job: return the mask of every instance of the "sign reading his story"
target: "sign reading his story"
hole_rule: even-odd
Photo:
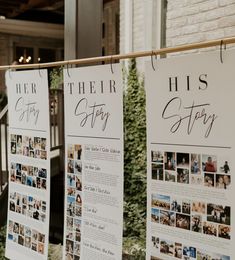
[[[72,259],[76,260],[81,259],[100,259],[113,260],[122,259],[122,240],[123,218],[123,124],[122,81],[120,65],[113,65],[114,73],[111,73],[110,65],[76,68],[64,71],[65,120],[65,134],[66,156],[65,213],[64,250],[63,259]]]
[[[28,260],[35,259],[47,259],[49,229],[50,189],[50,145],[49,122],[49,102],[48,91],[47,70],[30,70],[31,71],[6,72],[6,81],[8,93],[9,125],[9,147],[8,151],[9,179],[8,216],[6,246],[6,257],[17,260],[22,259]]]
[[[156,71],[153,71],[150,63],[146,64],[147,112],[147,119],[148,139],[147,143],[148,155],[148,213],[147,236],[147,259],[155,260],[164,259],[195,259],[199,260],[212,259],[231,260],[235,259],[234,239],[235,225],[233,221],[234,217],[234,199],[235,193],[232,173],[235,168],[233,156],[235,152],[235,141],[234,137],[235,127],[233,116],[233,106],[235,98],[234,69],[235,51],[225,51],[223,65],[220,61],[218,52],[174,58],[163,59],[158,62]]]

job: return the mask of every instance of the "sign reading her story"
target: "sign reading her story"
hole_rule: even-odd
[[[113,65],[114,74],[110,71],[110,65],[76,68],[64,71],[65,122],[66,168],[65,166],[66,178],[65,190],[64,247],[63,259],[72,259],[76,260],[81,259],[97,259],[116,260],[122,258],[123,201],[123,121],[122,84],[121,69],[120,65]]]
[[[23,259],[27,260],[36,259],[47,259],[49,229],[50,189],[50,150],[49,105],[48,89],[47,70],[30,70],[31,71],[6,72],[6,81],[8,93],[9,125],[9,147],[8,151],[9,177],[8,218],[7,227],[6,250],[6,257],[14,260]]]
[[[199,260],[212,259],[231,260],[235,259],[234,238],[235,226],[233,221],[234,215],[234,197],[235,193],[232,173],[235,166],[232,155],[235,151],[235,142],[234,135],[235,127],[232,114],[232,109],[235,98],[234,77],[233,71],[235,55],[235,51],[225,51],[224,56],[224,63],[220,62],[218,52],[158,60],[157,69],[153,71],[151,64],[146,63],[147,113],[147,131],[148,137],[147,141],[148,159],[148,210],[147,233],[147,259],[155,260],[164,259],[195,259]]]

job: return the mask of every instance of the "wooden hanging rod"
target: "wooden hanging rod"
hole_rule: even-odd
[[[170,53],[185,51],[196,49],[206,48],[220,45],[224,45],[231,44],[235,43],[235,37],[229,37],[231,38],[227,38],[209,41],[205,42],[195,43],[187,45],[183,45],[175,47],[164,48],[156,50],[150,51],[146,51],[134,52],[125,54],[121,54],[105,56],[98,57],[86,58],[72,60],[62,61],[43,63],[32,64],[14,65],[8,65],[0,66],[0,70],[17,69],[38,69],[50,67],[66,66],[74,64],[85,64],[96,63],[104,61],[112,63],[115,60],[119,60],[133,58],[144,57],[148,56],[165,54]]]

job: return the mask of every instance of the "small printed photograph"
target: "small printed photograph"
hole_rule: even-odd
[[[175,171],[176,167],[176,154],[172,152],[165,152],[164,154],[165,170],[171,170]]]
[[[66,252],[65,259],[66,260],[74,260],[74,258],[73,254],[67,253],[69,252]]]
[[[31,248],[31,237],[29,237],[25,236],[25,247],[30,248]]]
[[[68,217],[67,215],[66,221],[66,225],[67,229],[73,231],[73,218],[72,217]]]
[[[224,188],[229,190],[231,186],[231,176],[229,175],[225,175],[223,176]]]
[[[186,214],[190,214],[191,212],[191,202],[188,200],[183,200],[182,203],[182,213]]]
[[[75,158],[73,159],[80,160],[81,160],[82,150],[82,146],[78,144],[76,145],[75,146]]]
[[[68,158],[74,160],[74,145],[72,144],[68,144],[67,154]]]
[[[73,197],[67,196],[67,215],[71,217],[74,217],[75,213],[75,197]]]
[[[11,152],[12,154],[16,154],[16,143],[15,142],[11,142]]]
[[[189,184],[189,170],[187,169],[183,169],[177,168],[177,181],[178,183]]]
[[[161,240],[160,243],[160,252],[163,254],[167,254],[165,255],[172,256],[173,258],[174,254],[174,243],[170,241],[166,240]]]
[[[204,250],[198,249],[197,252],[197,260],[212,260],[211,255],[212,254],[210,254]]]
[[[70,173],[74,173],[74,160],[68,159],[67,166],[67,172]]]
[[[163,164],[158,164],[152,163],[152,179],[155,180],[163,180]]]
[[[189,260],[194,259],[196,259],[196,248],[192,247],[184,246],[183,249],[183,256],[189,257],[188,258]]]
[[[34,137],[34,145],[35,149],[40,150],[41,150],[41,138],[39,137]]]
[[[15,134],[11,134],[11,140],[10,138],[11,142],[16,142],[16,135]]]
[[[19,235],[18,238],[18,244],[24,246],[24,241],[25,243],[24,239],[24,236]]]
[[[34,151],[31,151],[30,149],[29,153],[29,157],[34,158],[35,156]]]
[[[38,253],[43,254],[44,254],[44,244],[42,243],[38,243]]]
[[[76,207],[75,210],[75,216],[80,217],[82,216],[82,207]]]
[[[80,257],[81,256],[74,255],[74,256],[73,260],[81,260]]]
[[[25,146],[29,146],[29,137],[27,136],[22,136],[22,145]]]
[[[78,191],[82,191],[82,177],[75,176],[76,186],[76,190]]]
[[[81,174],[82,172],[82,165],[81,161],[75,161],[74,170],[75,172],[73,173],[77,174]]]
[[[158,252],[159,246],[159,238],[154,236],[152,236],[152,241],[151,239],[152,243],[152,251],[154,252]]]
[[[10,181],[12,182],[16,182],[16,175],[15,170],[10,170]]]
[[[202,231],[202,216],[200,215],[192,215],[191,218],[191,231],[197,232],[201,233]]]
[[[212,155],[202,155],[202,168],[204,172],[217,172],[217,160],[216,156]]]
[[[182,202],[180,199],[176,198],[172,198],[171,206],[170,210],[171,208],[171,211],[179,212],[180,213],[181,212]]]
[[[187,230],[190,230],[190,225],[191,219],[189,215],[187,215],[176,213],[176,227],[179,228]]]
[[[32,230],[32,242],[37,243],[38,239],[38,232],[36,230]]]
[[[74,187],[75,189],[76,185],[76,181],[74,180],[76,180],[75,175],[71,174],[67,174],[67,186]]]
[[[209,187],[214,187],[215,185],[215,176],[214,174],[206,173],[205,172],[204,179],[204,186]]]
[[[29,237],[31,237],[32,233],[31,228],[27,227],[25,227],[25,235]]]
[[[66,230],[66,239],[74,240],[74,232],[69,230]]]
[[[17,135],[16,138],[17,138],[16,143],[16,154],[22,154],[22,136],[21,135]]]
[[[200,213],[201,214],[205,214],[206,212],[206,203],[198,201],[193,201],[192,204],[192,212]]]
[[[223,164],[220,166],[219,171],[222,173],[229,174],[230,172],[230,166],[228,161],[226,159]]]
[[[74,245],[74,254],[78,256],[80,255],[80,244],[75,242]]]
[[[226,175],[222,174],[216,174],[216,183],[215,187],[219,189],[226,189],[226,186],[224,180],[224,176]]]
[[[160,210],[160,223],[164,225],[173,226],[175,226],[175,213],[170,211]]]
[[[151,211],[151,221],[155,223],[159,223],[159,218],[160,220],[159,216],[160,210],[155,208],[152,208]]]
[[[9,220],[8,227],[8,232],[12,234],[13,233],[14,223],[13,221]]]
[[[40,159],[41,159],[41,150],[36,149],[34,152],[35,156],[35,158]]]
[[[42,243],[45,243],[45,235],[41,233],[38,233],[38,241]]]
[[[190,176],[191,178],[190,183],[193,185],[203,185],[203,177],[199,175],[192,175]]]
[[[41,159],[46,160],[47,158],[47,151],[45,151],[41,150]]]
[[[191,174],[201,174],[201,158],[200,154],[191,154]]]
[[[76,206],[81,206],[82,204],[82,194],[81,193],[77,193],[76,196]]]
[[[37,252],[37,243],[32,243],[31,248],[32,250]]]
[[[47,147],[46,146],[46,138],[41,138],[41,149],[45,151]]]
[[[13,232],[17,234],[19,234],[19,224],[15,222],[14,221],[13,228]]]
[[[35,147],[34,142],[34,138],[32,137],[28,137],[28,140],[29,150],[34,150]],[[27,142],[26,145],[27,147]],[[26,136],[25,138],[27,138]]]
[[[170,210],[170,196],[163,195],[159,194],[152,194],[152,207],[156,207],[161,208],[166,210]]]
[[[10,200],[9,205],[10,203],[9,208],[11,212],[12,210],[14,213],[16,209],[16,205],[14,201]]]
[[[203,224],[203,233],[209,235],[213,236],[217,236],[217,224],[212,223],[204,221]]]
[[[165,171],[165,181],[172,182],[176,182],[176,172],[172,171]]]
[[[73,254],[74,247],[72,246],[74,246],[73,241],[66,239],[66,252]]]
[[[23,156],[27,156],[28,158],[29,154],[29,147],[25,146],[23,148]]]
[[[183,252],[182,248],[182,244],[180,243],[175,243],[175,247],[174,256],[175,258],[182,259]]]
[[[185,153],[177,153],[177,167],[182,168],[189,168],[189,154]]]
[[[47,173],[46,169],[42,168],[38,168],[38,177],[43,178],[47,178]]]
[[[231,227],[229,226],[223,225],[219,225],[218,228],[218,237],[226,239],[231,239],[231,234],[230,236],[231,231]]]
[[[80,242],[81,240],[81,233],[79,232],[75,232],[75,241]]]
[[[68,196],[72,196],[75,197],[75,188],[69,187],[67,189],[67,194]]]
[[[230,217],[231,211],[230,207],[226,206],[218,205],[209,203],[208,205],[207,203],[207,221],[223,224],[230,225]]]
[[[157,163],[163,163],[164,155],[164,153],[160,151],[151,151],[151,161]]]

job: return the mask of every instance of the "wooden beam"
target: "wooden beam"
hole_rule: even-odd
[[[42,37],[58,39],[63,39],[64,37],[64,26],[62,25],[46,23],[38,22],[32,22],[19,20],[9,19],[2,19],[4,20],[0,20],[0,32],[8,34],[19,35],[31,36],[38,37]]]
[[[27,1],[29,2],[20,4],[19,8],[18,9],[14,9],[13,12],[12,12],[8,14],[7,15],[8,18],[12,18],[17,16],[25,12],[34,8],[43,4],[45,4],[48,2],[45,0],[29,0]]]

